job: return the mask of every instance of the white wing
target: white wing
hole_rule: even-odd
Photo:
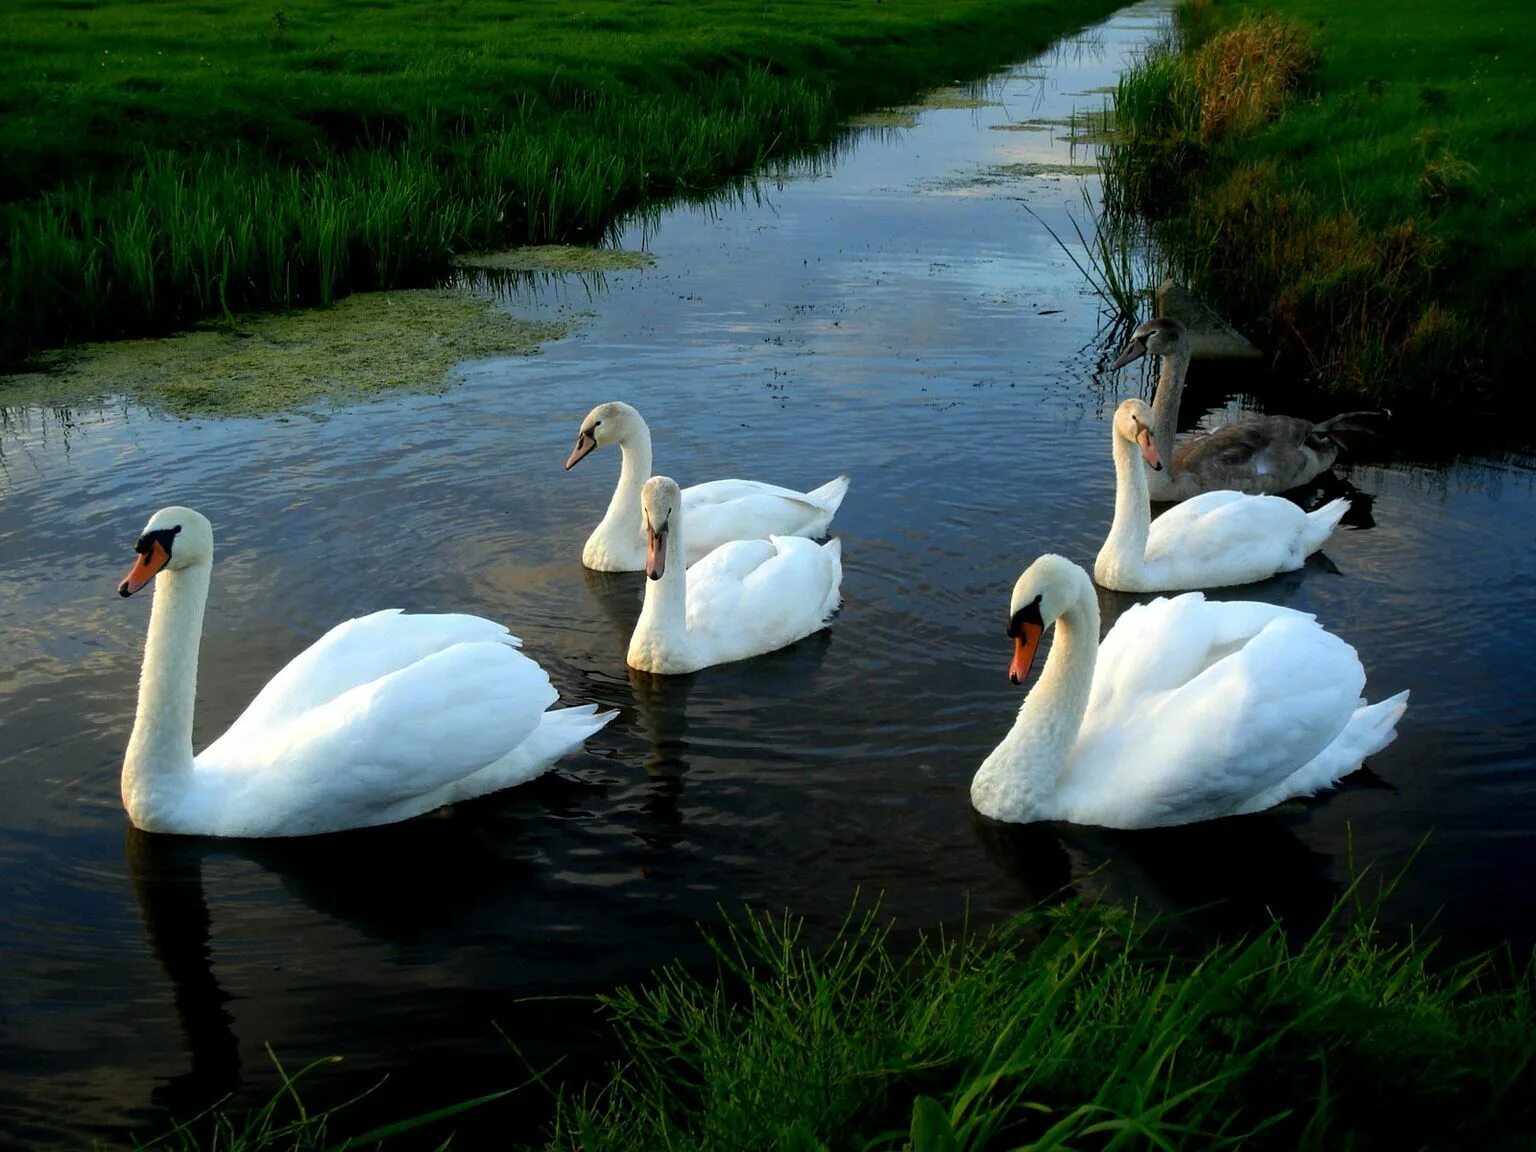
[[[841,544],[837,539],[821,545],[802,537],[775,536],[769,541],[736,541],[716,549],[687,572],[687,627],[691,646],[710,655],[709,663],[719,663],[775,650],[815,632],[825,624],[839,603],[841,576]]]
[[[1155,602],[1128,613],[1106,640],[1091,695],[1090,710],[1059,784],[1058,803],[1069,819],[1079,813],[1086,822],[1129,827],[1188,822],[1236,812],[1254,796],[1272,790],[1314,759],[1342,733],[1359,703],[1365,676],[1354,650],[1303,613],[1255,603],[1210,603],[1193,595]],[[1127,621],[1133,626],[1121,637],[1114,636]]]
[[[824,535],[849,486],[847,477],[841,477],[808,494],[756,481],[726,479],[703,483],[682,490],[683,508],[687,525],[686,549],[690,563],[730,541],[781,535],[818,537]]]
[[[386,609],[340,623],[293,659],[270,680],[220,738],[202,754],[206,757],[225,744],[234,749],[260,739],[265,733],[296,720],[299,716],[355,687],[370,682],[456,644],[471,642],[496,642],[515,647],[522,642],[501,625],[483,618],[464,614],[406,614],[398,609]]]
[[[397,643],[389,653],[368,653],[355,636],[316,653],[332,634],[298,658],[300,676],[288,676],[293,664],[273,681],[282,690],[263,694],[232,729],[197,757],[181,822],[219,836],[301,835],[388,822],[427,811],[446,801],[435,794],[512,754],[538,730],[556,694],[542,668],[516,650],[501,627],[481,620],[495,639],[454,643],[407,662],[405,648],[427,646],[435,618],[439,637],[467,627],[474,617],[414,617],[426,627],[392,634]],[[299,693],[305,684],[316,686],[316,695],[306,702]],[[364,680],[369,665],[376,669],[403,664]],[[348,680],[358,681],[339,691],[326,692]]]
[[[1247,582],[1299,567],[1305,559],[1310,527],[1305,511],[1281,497],[1246,495],[1238,492],[1222,491],[1203,494],[1175,506],[1152,522],[1145,553],[1148,572],[1157,574],[1157,582],[1167,587],[1216,586]]]

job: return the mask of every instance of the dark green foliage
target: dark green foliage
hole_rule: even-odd
[[[589,1152],[773,1149],[1189,1148],[1360,1149],[1511,1147],[1536,1124],[1536,1049],[1528,972],[1499,981],[1486,961],[1432,972],[1428,946],[1384,944],[1364,912],[1347,928],[1337,919],[1304,944],[1289,944],[1280,926],[1194,958],[1163,949],[1149,929],[1120,911],[1081,904],[1039,909],[985,936],[959,935],[924,942],[913,954],[897,952],[873,914],[852,918],[829,945],[811,947],[799,922],[748,915],[726,929],[714,979],[673,970],[606,999],[625,1053],[607,1086],[565,1102],[551,1148]]]

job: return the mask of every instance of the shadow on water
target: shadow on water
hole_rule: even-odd
[[[1308,848],[1288,825],[1284,813],[1265,813],[1182,827],[1121,831],[1056,823],[1014,825],[974,815],[976,832],[990,860],[1035,899],[1045,899],[1058,891],[1135,907],[1143,917],[1155,920],[1174,937],[1199,945],[1258,931],[1279,919],[1293,939],[1305,938],[1324,922],[1344,888],[1331,874],[1331,856]]]

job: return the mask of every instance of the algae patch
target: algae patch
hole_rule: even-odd
[[[641,251],[560,245],[537,245],[492,252],[468,254],[455,257],[454,264],[461,269],[496,272],[594,273],[647,268],[655,264],[655,258],[648,253]]]
[[[917,126],[916,110],[906,109],[884,109],[866,113],[852,117],[848,122],[851,127],[871,129],[911,129]]]
[[[919,113],[932,110],[974,109],[996,105],[997,101],[976,96],[973,89],[962,87],[946,87],[933,90],[917,102],[872,111],[852,117],[848,123],[854,128],[880,128],[909,129],[917,126]]]
[[[1033,178],[1079,178],[1099,174],[1098,165],[1054,162],[1020,162],[992,166],[965,173],[956,174],[931,181],[925,185],[927,190],[942,193],[964,192],[975,189],[1006,185]]]
[[[921,110],[938,109],[946,110],[959,109],[974,109],[996,105],[997,101],[978,97],[973,90],[965,88],[946,87],[935,90],[929,93],[913,107]]]
[[[243,416],[306,408],[321,400],[343,404],[391,390],[428,388],[444,384],[456,363],[494,355],[536,353],[541,343],[565,335],[565,327],[557,323],[524,321],[506,314],[485,297],[454,290],[416,290],[355,294],[329,308],[257,317],[161,339],[144,339],[91,345],[50,355],[42,372],[0,377],[0,403],[68,403],[111,395],[126,395],[182,415]]]
[[[1068,126],[1069,121],[1061,119],[1048,120],[1044,119],[1034,119],[1032,120],[1015,121],[990,125],[990,129],[995,131],[1018,132],[1050,132],[1057,128]]]

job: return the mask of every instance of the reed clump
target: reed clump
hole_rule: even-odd
[[[1311,70],[1317,57],[1308,32],[1294,21],[1271,15],[1244,16],[1234,27],[1218,34],[1195,50],[1190,63],[1191,79],[1197,102],[1200,139],[1207,144],[1251,133],[1277,116],[1303,77]]]
[[[607,1084],[563,1099],[548,1150],[588,1152],[747,1148],[941,1150],[1008,1148],[1314,1149],[1491,1146],[1517,1138],[1536,1118],[1536,1050],[1528,971],[1501,981],[1498,966],[1486,959],[1434,970],[1425,943],[1388,944],[1370,916],[1346,899],[1318,934],[1293,944],[1278,925],[1194,957],[1165,949],[1153,927],[1121,911],[1082,903],[1040,908],[991,933],[930,936],[914,950],[898,949],[873,912],[853,916],[831,942],[813,946],[801,921],[750,914],[725,927],[712,976],[669,968],[643,986],[604,997],[624,1052]]]

